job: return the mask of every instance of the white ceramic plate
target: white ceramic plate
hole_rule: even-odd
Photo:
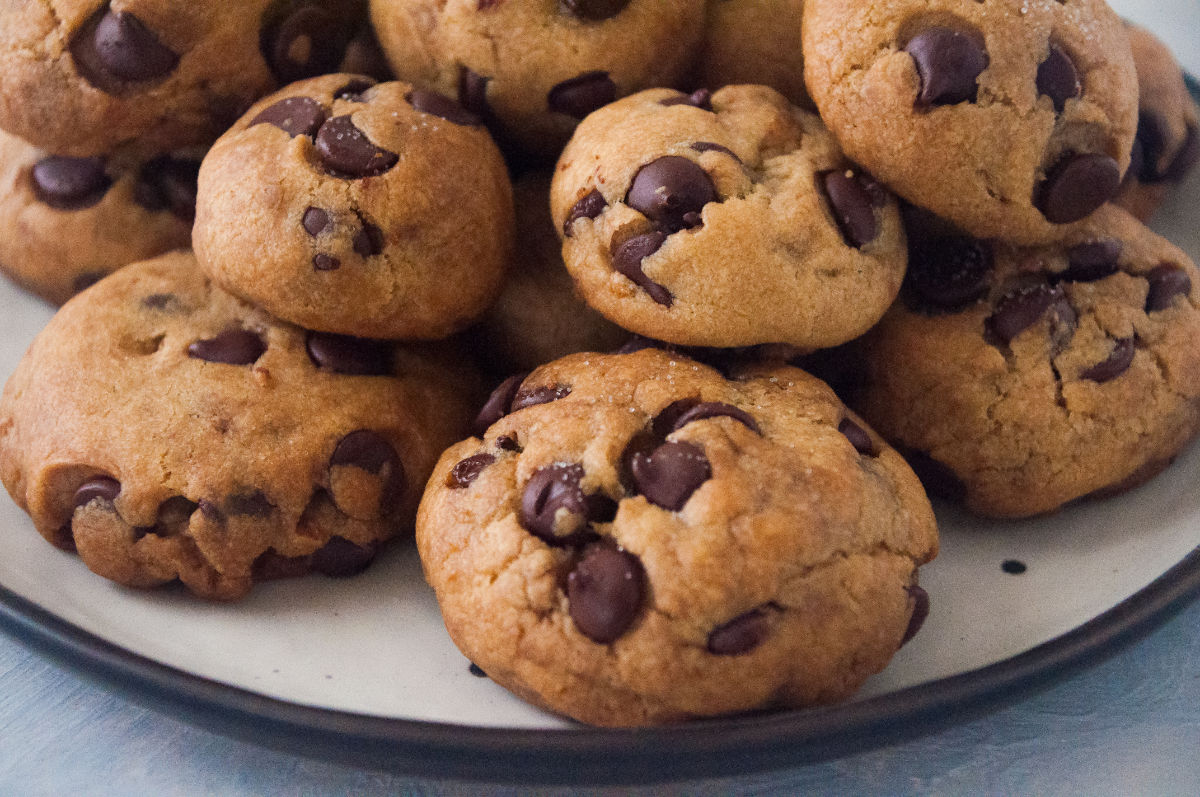
[[[970,716],[1097,659],[1200,592],[1200,505],[1193,486],[1200,480],[1200,446],[1193,446],[1164,474],[1137,491],[1024,523],[987,523],[938,506],[943,552],[920,576],[933,601],[924,630],[849,704],[825,709],[705,722],[669,729],[633,732],[583,729],[534,709],[484,678],[475,677],[446,635],[411,542],[391,546],[364,575],[346,581],[314,577],[259,585],[247,600],[231,605],[202,603],[179,591],[138,592],[119,587],[91,574],[76,557],[48,546],[6,495],[0,502],[0,627],[136,696],[225,731],[297,751],[405,771],[497,778],[610,781],[731,772],[823,757],[920,732]],[[5,283],[0,286],[0,374],[7,375],[51,313],[50,309]],[[1200,259],[1200,175],[1194,175],[1155,221],[1159,231]],[[1182,0],[1177,19],[1200,20],[1195,0]],[[1012,575],[1001,567],[1008,560],[1025,564],[1026,572]],[[1137,14],[1127,1],[1118,10]]]

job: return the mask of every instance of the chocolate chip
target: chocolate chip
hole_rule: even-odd
[[[741,159],[730,149],[722,145],[711,142],[704,142],[703,141],[693,143],[690,148],[694,151],[700,153],[708,152],[712,151],[724,153],[740,163],[742,163]]]
[[[88,81],[103,91],[114,93],[120,91],[126,83],[144,82],[163,77],[175,69],[180,57],[160,41],[157,35],[132,13],[114,12],[108,7],[103,8],[83,24],[71,39],[70,48],[77,69]]]
[[[1145,308],[1146,313],[1164,310],[1172,306],[1175,295],[1181,295],[1186,296],[1190,294],[1192,285],[1190,277],[1184,269],[1174,264],[1163,264],[1151,270],[1146,276],[1149,285]]]
[[[180,303],[178,298],[175,294],[167,293],[157,293],[146,296],[142,301],[143,306],[150,309],[167,312],[173,312],[179,309]]]
[[[683,411],[674,422],[672,430],[678,430],[691,423],[702,420],[723,417],[728,417],[739,422],[757,434],[761,434],[761,430],[754,418],[742,409],[726,403],[718,402],[700,402]],[[680,402],[676,402],[668,407],[668,412]]]
[[[462,126],[474,126],[482,124],[482,120],[477,116],[449,97],[437,92],[418,89],[413,89],[405,98],[417,111],[444,119],[454,124]]]
[[[1200,126],[1188,124],[1184,141],[1177,153],[1165,170],[1164,178],[1171,181],[1178,182],[1182,180],[1200,160]]]
[[[79,158],[56,156],[48,156],[35,163],[30,172],[34,194],[38,200],[56,209],[73,210],[94,206],[101,200],[113,182],[105,172],[105,164],[102,158],[89,157]]]
[[[461,460],[453,467],[446,481],[447,486],[452,489],[462,489],[467,487],[477,479],[484,469],[493,464],[497,460],[493,454],[481,453]]]
[[[365,220],[360,217],[361,227],[352,240],[353,251],[363,257],[377,256],[383,252],[385,240],[382,230],[376,225]]]
[[[600,215],[608,205],[602,194],[598,190],[594,189],[576,202],[569,212],[564,223],[563,230],[565,236],[570,238],[573,234],[573,228],[574,222],[580,219],[593,219]]]
[[[1050,43],[1048,57],[1039,66],[1036,79],[1039,94],[1047,96],[1052,100],[1056,112],[1062,112],[1068,99],[1080,96],[1082,89],[1077,70],[1071,58],[1056,44]]]
[[[567,593],[570,615],[579,631],[591,640],[600,644],[609,644],[625,633],[636,617],[643,601],[645,574],[640,561],[631,553],[606,545],[596,545],[589,548],[567,577]]]
[[[348,114],[329,119],[322,124],[316,135],[316,150],[325,167],[332,175],[352,179],[378,176],[390,170],[399,160],[398,155],[374,145],[366,135],[356,127]]]
[[[976,301],[986,292],[993,265],[993,252],[989,243],[965,237],[946,237],[922,241],[914,239],[910,244],[910,260],[905,282],[912,300],[921,307],[931,307],[938,310],[956,310]]]
[[[665,442],[648,454],[640,452],[634,454],[631,460],[632,477],[637,490],[653,504],[671,511],[680,511],[693,493],[712,476],[711,466],[702,449],[688,442]]]
[[[668,405],[657,414],[651,421],[651,432],[653,436],[653,442],[650,448],[664,441],[667,436],[684,425],[680,421],[683,416],[701,404],[700,398],[690,397],[677,400]],[[658,342],[643,338],[636,338],[625,345],[640,344],[639,348],[626,351],[624,346],[621,353],[629,353],[647,348],[657,348]]]
[[[1105,383],[1119,376],[1129,368],[1134,358],[1136,348],[1134,338],[1130,337],[1116,340],[1112,351],[1106,359],[1084,370],[1081,374],[1081,378],[1099,383]]]
[[[628,205],[649,218],[669,234],[699,224],[698,215],[705,205],[717,200],[717,193],[712,180],[706,171],[692,160],[678,156],[665,156],[652,161],[641,168],[634,177],[626,199]]]
[[[347,466],[356,467],[367,472],[379,475],[387,465],[398,465],[399,461],[394,448],[389,441],[377,432],[370,430],[357,430],[345,436],[337,445],[330,459],[330,466]]]
[[[485,671],[473,662],[469,666],[469,670],[470,674],[476,677],[483,678],[488,677]]]
[[[209,339],[197,340],[189,345],[187,350],[190,357],[210,362],[238,365],[249,365],[257,361],[266,350],[267,346],[259,334],[249,330],[233,327]]]
[[[559,83],[548,92],[548,106],[551,111],[562,113],[580,120],[599,108],[616,100],[616,85],[605,71],[591,71]]]
[[[511,412],[511,405],[527,374],[510,376],[494,389],[476,417],[473,427],[476,434],[481,436],[495,423]]]
[[[827,197],[839,230],[848,245],[860,249],[875,239],[878,233],[878,226],[875,214],[875,200],[861,181],[858,173],[842,171],[830,171],[819,174],[818,179]]]
[[[1062,288],[1039,282],[1033,285],[1019,287],[1009,292],[997,303],[995,311],[985,322],[989,332],[1004,343],[1010,342],[1023,331],[1034,324],[1057,302],[1065,298]]]
[[[329,214],[325,210],[311,206],[306,209],[302,218],[302,225],[306,232],[311,236],[317,236],[329,228],[331,220]]]
[[[522,388],[512,398],[509,411],[514,412],[529,407],[548,403],[562,399],[571,394],[571,387],[557,385],[555,386],[545,386],[529,389]]]
[[[1008,559],[1003,561],[1001,567],[1002,571],[1008,574],[1015,575],[1019,575],[1023,574],[1028,570],[1027,565],[1019,560]]]
[[[1074,282],[1090,282],[1102,279],[1116,272],[1118,268],[1118,262],[1124,246],[1120,240],[1108,238],[1090,241],[1075,245],[1068,250],[1068,269],[1057,276],[1059,280]]]
[[[1035,191],[1035,204],[1049,222],[1056,224],[1068,224],[1085,218],[1114,196],[1120,186],[1121,174],[1118,164],[1109,156],[1095,153],[1081,154],[1072,153],[1067,155],[1052,167]]]
[[[372,79],[362,78],[355,78],[333,93],[334,99],[356,102],[364,102],[363,94],[368,90],[376,85],[376,81]]]
[[[899,645],[902,646],[911,640],[922,628],[928,616],[930,609],[930,601],[928,593],[925,589],[917,585],[913,585],[905,588],[913,602],[913,610],[908,625]]]
[[[311,360],[317,367],[340,374],[370,376],[389,376],[393,374],[393,363],[394,345],[390,342],[329,333],[309,331],[306,340],[306,349]]]
[[[559,0],[560,8],[565,12],[578,18],[590,21],[600,21],[609,19],[616,16],[629,5],[630,0]]]
[[[553,545],[563,545],[581,542],[591,535],[590,521],[601,521],[609,517],[612,501],[605,496],[587,496],[580,485],[585,473],[581,464],[573,463],[557,463],[542,468],[535,472],[526,484],[522,494],[520,516],[522,526],[537,537]]]
[[[838,425],[838,431],[846,437],[858,453],[868,456],[875,457],[879,455],[879,451],[870,435],[860,426],[849,418],[843,418]]]
[[[518,441],[514,436],[504,435],[496,439],[495,443],[497,448],[502,451],[519,452],[521,448]]]
[[[916,101],[917,106],[926,108],[975,100],[978,88],[977,79],[989,63],[988,53],[975,37],[951,28],[936,26],[922,31],[912,38],[904,48],[913,58],[921,81],[921,88]]]
[[[315,270],[320,271],[330,271],[340,269],[341,263],[339,259],[326,253],[318,253],[313,256],[312,261]]]
[[[700,89],[690,94],[680,94],[660,101],[660,105],[666,107],[681,105],[685,105],[707,111],[712,112],[713,110],[711,103],[712,93],[707,89]]]
[[[233,516],[244,516],[261,518],[268,517],[274,508],[263,492],[259,490],[248,492],[240,493],[229,496],[224,503],[226,513]]]
[[[708,635],[706,646],[708,651],[715,655],[740,655],[755,649],[766,639],[769,630],[768,613],[760,608],[742,614],[715,628]]]
[[[903,455],[908,464],[929,494],[956,503],[961,503],[966,499],[967,489],[965,484],[950,467],[924,452],[913,449],[905,449]]]
[[[1135,137],[1135,148],[1139,150],[1141,158],[1136,175],[1139,181],[1146,184],[1161,182],[1164,178],[1162,164],[1167,144],[1167,122],[1158,112],[1146,110],[1140,110],[1138,120],[1138,125]]]
[[[139,170],[134,189],[134,200],[141,206],[153,211],[167,210],[180,219],[190,222],[194,219],[197,193],[198,173],[201,165],[199,160],[162,155],[147,161]]]
[[[612,253],[613,268],[644,289],[656,303],[670,307],[674,299],[668,290],[646,276],[642,268],[642,261],[660,249],[668,236],[665,232],[657,230],[635,236],[623,242]]]
[[[283,84],[337,71],[348,43],[353,34],[351,14],[339,14],[325,7],[325,3],[296,3],[282,16],[265,25],[260,37],[261,50],[275,76]]]
[[[325,109],[320,103],[310,97],[288,97],[269,106],[259,113],[250,123],[249,127],[264,123],[270,124],[283,130],[293,137],[301,135],[312,137],[316,135],[325,121]]]
[[[485,120],[491,117],[491,109],[487,99],[487,85],[490,79],[475,72],[463,65],[460,69],[459,82],[459,101],[466,110]]]
[[[73,498],[73,507],[77,508],[82,507],[94,500],[98,499],[105,502],[112,502],[120,493],[122,487],[116,479],[106,476],[95,476],[85,482],[76,489]]]
[[[335,535],[324,545],[312,554],[312,569],[327,576],[334,577],[350,577],[363,572],[372,562],[378,552],[378,544],[374,542],[361,546],[342,537]]]

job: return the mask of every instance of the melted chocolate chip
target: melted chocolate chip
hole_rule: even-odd
[[[243,516],[261,518],[268,517],[274,508],[263,492],[258,490],[240,493],[229,496],[224,503],[225,512],[232,516]]]
[[[711,103],[712,93],[707,89],[700,89],[690,94],[681,94],[659,101],[661,106],[668,107],[680,105],[684,105],[711,112],[713,111]]]
[[[1145,307],[1147,313],[1165,310],[1174,304],[1174,297],[1178,295],[1188,296],[1191,291],[1191,280],[1187,272],[1181,267],[1171,264],[1163,264],[1150,271],[1146,276],[1148,283],[1148,292]]]
[[[930,609],[930,601],[928,593],[925,589],[917,585],[913,585],[906,588],[913,602],[913,610],[908,625],[900,643],[901,647],[912,639],[922,628],[928,616]]]
[[[910,242],[910,261],[905,283],[911,301],[919,307],[945,311],[956,310],[976,301],[986,292],[993,265],[993,252],[989,243],[965,237],[947,237]]]
[[[378,84],[374,79],[364,78],[355,78],[333,93],[334,99],[356,102],[365,102],[363,94],[368,90]]]
[[[559,5],[564,12],[586,21],[601,21],[613,18],[629,5],[630,0],[559,0]]]
[[[385,241],[382,230],[376,225],[361,218],[360,215],[361,228],[355,235],[352,241],[353,250],[362,257],[371,257],[383,253]]]
[[[526,484],[522,494],[520,516],[522,527],[551,545],[566,545],[584,541],[591,534],[590,521],[599,521],[609,516],[612,501],[605,496],[585,495],[581,486],[584,473],[583,466],[576,463],[557,463],[537,470]]]
[[[414,89],[405,98],[417,111],[444,119],[454,124],[462,126],[475,126],[483,124],[482,119],[451,98],[437,92],[418,89]]]
[[[135,15],[128,12],[114,12],[105,5],[81,26],[72,38],[69,47],[78,71],[90,83],[106,93],[118,93],[131,83],[141,83],[162,78],[174,70],[179,63],[179,56],[159,40],[158,36]]]
[[[742,163],[741,159],[730,149],[722,145],[711,142],[706,142],[702,141],[693,143],[690,148],[696,152],[701,153],[713,151],[725,154],[737,161],[738,163]]]
[[[618,245],[611,255],[614,269],[628,278],[648,293],[651,299],[660,305],[669,306],[673,303],[673,297],[666,288],[650,279],[643,271],[642,261],[659,250],[667,238],[667,233],[657,230],[635,236]]]
[[[616,85],[605,71],[591,71],[559,83],[549,91],[547,99],[549,109],[581,120],[594,111],[616,100]]]
[[[529,407],[549,403],[567,397],[571,392],[571,387],[557,385],[555,386],[544,386],[528,389],[521,388],[512,398],[509,411],[514,412]]]
[[[194,219],[197,194],[197,185],[200,161],[188,158],[180,158],[164,155],[149,160],[139,169],[137,181],[134,187],[134,200],[140,205],[152,211],[167,210],[180,219],[189,222]]]
[[[987,330],[998,339],[1006,343],[1010,342],[1023,331],[1036,323],[1057,302],[1065,300],[1065,295],[1060,287],[1042,283],[1019,287],[1008,293],[997,303],[995,311],[986,321]]]
[[[366,428],[349,433],[339,441],[329,460],[329,468],[352,467],[381,478],[382,483],[379,496],[378,511],[383,514],[390,514],[400,505],[406,485],[406,475],[403,464],[391,443],[380,433]],[[337,490],[334,484],[334,503],[342,507]]]
[[[1068,269],[1057,276],[1061,281],[1082,282],[1098,281],[1118,271],[1118,262],[1124,246],[1120,240],[1110,238],[1090,241],[1073,246],[1068,252]]]
[[[693,422],[709,419],[724,417],[728,417],[744,425],[756,434],[761,434],[761,430],[754,418],[742,409],[726,403],[718,402],[699,402],[685,409],[679,414],[672,426],[672,431],[680,429]],[[660,419],[667,412],[681,403],[676,401],[660,414]]]
[[[446,481],[447,486],[452,489],[462,489],[471,485],[486,468],[495,463],[496,458],[493,454],[482,453],[460,460],[452,469]]]
[[[370,376],[390,376],[393,372],[393,361],[394,345],[390,342],[335,334],[310,331],[306,339],[306,349],[311,360],[317,367],[340,374]]]
[[[491,426],[509,413],[514,399],[521,385],[527,374],[520,374],[509,377],[494,389],[476,417],[473,428],[477,435],[482,436]]]
[[[689,442],[665,442],[649,453],[638,452],[633,454],[630,462],[633,481],[637,491],[655,505],[671,511],[680,511],[695,491],[712,476],[711,466],[702,449]]]
[[[714,628],[708,635],[706,646],[709,652],[715,655],[731,656],[747,653],[758,647],[766,638],[770,629],[768,613],[761,608],[757,608],[738,616],[727,622]]]
[[[315,149],[324,166],[331,175],[352,179],[371,177],[381,175],[395,166],[399,159],[397,154],[376,146],[353,122],[350,116],[344,115],[325,120],[316,134]]]
[[[858,453],[868,456],[875,457],[879,455],[879,451],[869,433],[850,418],[843,418],[838,425],[838,431],[845,436]]]
[[[116,479],[106,476],[95,476],[85,482],[76,489],[73,498],[73,507],[77,508],[82,507],[97,499],[106,502],[112,502],[120,493],[122,487]]]
[[[283,130],[293,137],[301,135],[314,137],[325,122],[325,109],[320,103],[310,97],[289,97],[272,104],[259,113],[250,123],[249,127],[261,124],[270,124]]]
[[[717,200],[717,193],[711,178],[705,170],[693,161],[679,156],[664,156],[644,165],[634,177],[626,199],[628,205],[646,216],[670,234],[697,225],[699,213],[706,204]]]
[[[904,48],[913,58],[922,84],[916,100],[917,106],[926,108],[975,100],[978,88],[978,76],[987,68],[989,61],[988,53],[975,37],[951,28],[937,26],[928,28],[914,36]]]
[[[1081,374],[1081,378],[1099,383],[1105,383],[1123,374],[1132,364],[1136,350],[1134,338],[1130,337],[1116,340],[1112,351],[1106,359],[1084,370]]]
[[[598,190],[594,189],[578,200],[569,212],[564,223],[563,230],[565,236],[570,238],[573,234],[574,222],[580,219],[596,219],[607,207],[607,201]]]
[[[1115,195],[1121,183],[1121,173],[1118,164],[1109,156],[1095,153],[1083,154],[1072,153],[1065,156],[1051,168],[1035,192],[1035,204],[1049,222],[1056,224],[1066,224],[1081,220],[1092,213]]]
[[[1062,113],[1066,100],[1080,96],[1082,89],[1077,70],[1071,58],[1056,44],[1050,43],[1048,57],[1039,66],[1036,79],[1039,94],[1047,96],[1052,100],[1056,112]]]
[[[598,644],[609,644],[625,633],[632,624],[643,602],[645,573],[640,561],[631,553],[605,545],[595,545],[586,550],[582,558],[567,576],[567,593],[570,616],[581,633]]]
[[[231,328],[211,338],[198,340],[190,344],[187,350],[190,357],[210,362],[237,365],[250,365],[257,361],[266,350],[267,346],[259,334],[249,330],[238,328]]]
[[[341,263],[339,259],[326,253],[318,253],[313,256],[312,261],[314,269],[318,271],[330,271],[340,269]]]
[[[311,563],[312,569],[327,576],[340,578],[354,576],[364,571],[372,562],[378,552],[378,543],[373,542],[365,546],[361,546],[335,534],[327,543],[312,554]]]
[[[93,206],[101,200],[112,185],[112,181],[105,172],[104,159],[91,157],[79,158],[56,156],[47,156],[34,164],[30,172],[34,194],[39,201],[54,208],[64,210],[75,210]]]
[[[260,50],[281,85],[337,71],[348,44],[354,33],[354,15],[350,9],[327,8],[332,4],[325,2],[292,2],[283,7],[283,13],[278,13],[265,24],[260,35]]]
[[[331,223],[331,219],[328,212],[322,209],[310,206],[306,209],[302,218],[302,225],[306,232],[311,236],[317,236],[329,229]]]
[[[878,236],[878,225],[875,213],[875,199],[860,178],[860,174],[843,171],[832,171],[819,174],[818,180],[827,197],[839,230],[848,245],[860,249]]]

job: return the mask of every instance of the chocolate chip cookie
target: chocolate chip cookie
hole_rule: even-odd
[[[708,0],[705,41],[699,59],[697,78],[699,85],[712,89],[739,84],[761,84],[776,89],[796,105],[811,109],[812,103],[804,83],[801,25],[804,0]]]
[[[397,77],[456,97],[466,107],[490,123],[500,137],[543,159],[554,159],[579,120],[618,97],[646,88],[681,83],[703,36],[704,0],[433,0],[372,0],[370,18]]]
[[[1181,69],[1168,48],[1148,30],[1129,24],[1128,31],[1138,75],[1139,95],[1138,127],[1128,170],[1117,203],[1145,222],[1163,202],[1172,186],[1181,182],[1200,160],[1200,112],[1183,79]]]
[[[912,254],[902,299],[864,340],[865,380],[853,405],[892,443],[906,452],[928,488],[988,516],[1021,517],[1052,511],[1065,503],[1094,493],[1109,494],[1135,485],[1163,469],[1200,428],[1200,277],[1189,257],[1111,204],[1068,230],[1058,244],[1029,249],[952,235],[926,238],[910,227]]]
[[[1124,25],[1102,0],[987,0],[806,0],[803,27],[806,82],[820,113],[849,155],[908,200],[955,223],[975,237],[997,237],[1030,244],[1053,242],[1061,225],[1081,220],[1115,195],[1128,162],[1137,122],[1136,74]]]
[[[366,0],[242,0],[232,3],[205,0],[184,4],[151,0],[18,0],[0,5],[0,127],[59,155],[98,156],[135,141],[153,153],[193,144],[209,144],[256,99],[276,85],[337,69],[349,41],[364,20]]]
[[[569,356],[500,386],[477,421],[486,431],[447,450],[435,469],[418,515],[418,549],[450,635],[465,654],[501,685],[550,710],[598,725],[642,725],[770,707],[811,705],[843,699],[886,663],[926,616],[929,598],[917,584],[917,568],[937,553],[935,517],[917,480],[901,458],[841,404],[825,385],[796,368],[753,366],[735,371],[730,379],[695,361],[654,348],[629,354]]]
[[[214,145],[202,164],[193,244],[201,265],[223,287],[285,320],[319,331],[378,338],[439,339],[459,330],[480,316],[497,294],[508,263],[513,232],[512,189],[502,157],[479,119],[445,96],[397,82],[377,84],[366,77],[334,74],[299,82],[260,101]]]
[[[64,306],[35,341],[0,398],[0,475],[14,500],[30,514],[39,533],[58,547],[75,551],[94,572],[127,586],[151,587],[177,579],[204,598],[236,599],[258,580],[313,571],[345,576],[365,568],[382,542],[411,527],[423,485],[440,451],[465,432],[472,383],[445,352],[310,332],[277,321],[213,286],[187,253],[174,253],[122,269]]]
[[[196,179],[203,150],[177,152],[147,159],[119,156],[78,158],[51,155],[15,137],[0,132],[0,269],[24,288],[57,305],[123,265],[189,246],[195,205]]]
[[[513,185],[516,216],[516,241],[512,263],[502,291],[475,332],[474,341],[490,368],[506,374],[516,371],[527,371],[565,355],[583,351],[613,351],[629,339],[630,335],[587,306],[576,294],[574,284],[562,261],[561,246],[550,215],[549,204],[550,175],[534,173],[522,177]]]
[[[846,159],[818,118],[791,105],[779,93],[763,86],[739,86],[688,95],[666,89],[649,90],[613,103],[582,122],[560,159],[552,186],[552,213],[564,238],[563,257],[585,300],[618,325],[645,336],[678,344],[723,347],[785,342],[803,348],[829,347],[860,335],[876,322],[896,296],[905,268],[904,235],[895,199],[883,186]]]

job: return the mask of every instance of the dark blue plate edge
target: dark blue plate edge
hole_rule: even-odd
[[[1148,586],[1082,626],[1017,656],[980,669],[857,702],[828,707],[695,722],[662,728],[627,730],[584,728],[557,731],[494,729],[375,717],[308,707],[282,701],[186,673],[142,657],[79,628],[0,586],[0,628],[36,651],[140,703],[210,730],[281,751],[365,768],[421,777],[526,784],[644,784],[703,777],[725,777],[811,763],[906,741],[973,718],[1026,697],[1107,658],[1152,631],[1200,595],[1200,546]]]

